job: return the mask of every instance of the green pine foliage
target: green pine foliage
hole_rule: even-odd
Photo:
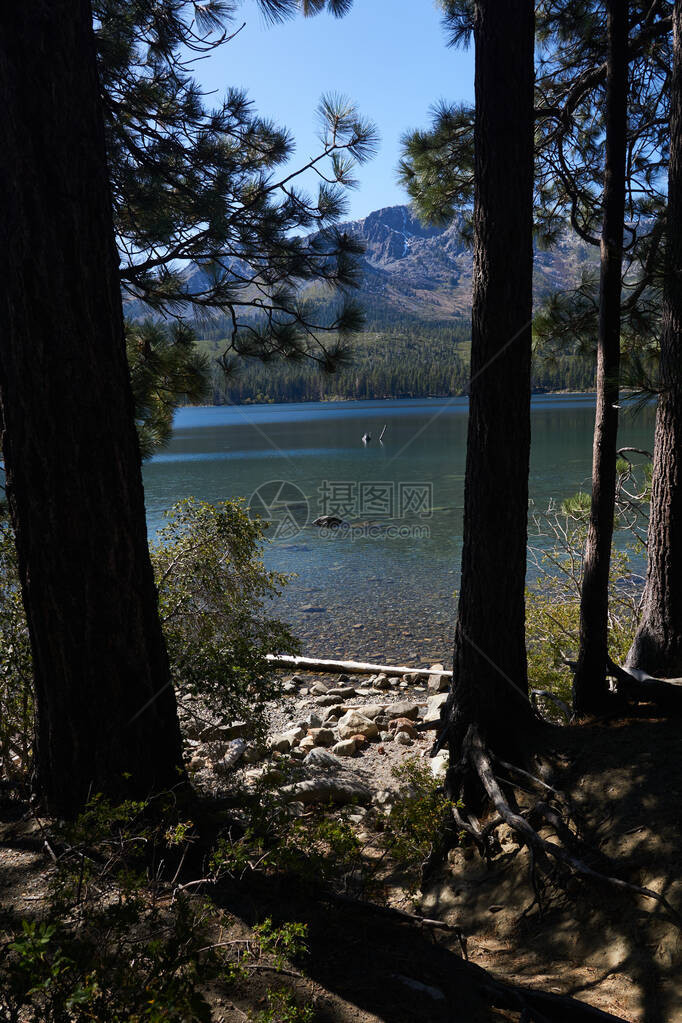
[[[588,247],[600,245],[604,164],[604,104],[606,72],[606,17],[600,0],[545,0],[536,6],[536,161],[534,211],[537,245],[550,246],[566,229],[575,232]],[[671,39],[670,1],[631,0],[630,81],[626,225],[622,312],[626,383],[637,385],[654,377],[665,237],[666,171],[669,151],[668,128],[668,81]],[[444,223],[459,215],[465,237],[470,234],[473,199],[473,107],[441,102],[432,111],[428,128],[405,134],[399,174],[420,215],[428,222]],[[536,350],[552,363],[558,355],[584,357],[594,349],[598,320],[598,278],[587,272],[574,290],[547,298],[535,323]],[[468,45],[473,29],[474,4],[467,0],[440,0],[450,45]]]
[[[135,405],[136,422],[142,457],[147,459],[158,448],[167,443],[172,433],[173,415],[179,403],[200,404],[208,400],[211,388],[211,366],[209,358],[197,348],[195,331],[181,320],[166,324],[161,321],[148,319],[139,324],[128,320],[126,324],[126,348]]]
[[[244,91],[231,88],[217,105],[211,107],[192,74],[195,61],[224,45],[240,45],[234,18],[238,5],[220,0],[163,0],[94,0],[94,12],[117,243],[121,258],[121,283],[129,314],[206,315],[219,309],[232,323],[225,352],[301,358],[310,355],[332,367],[345,351],[348,335],[360,325],[360,313],[350,294],[358,279],[358,243],[335,227],[346,211],[346,190],[354,185],[354,168],[370,157],[377,142],[376,130],[345,97],[323,96],[316,113],[320,124],[318,153],[293,170],[289,169],[295,141],[286,130],[257,114]],[[259,7],[273,21],[301,11],[308,16],[326,9],[338,17],[350,7],[349,0],[260,0]],[[300,284],[320,280],[339,296],[328,322],[312,321],[299,295]],[[330,331],[336,339],[332,345],[317,342]],[[314,195],[303,186],[313,180],[318,183]]]

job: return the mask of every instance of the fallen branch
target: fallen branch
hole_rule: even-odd
[[[275,655],[269,654],[266,659],[276,667],[291,668],[318,673],[375,674],[383,673],[396,676],[410,674],[426,677],[436,675],[451,677],[453,672],[447,670],[424,668],[417,668],[406,666],[393,666],[352,661],[340,661],[310,658],[298,656]]]

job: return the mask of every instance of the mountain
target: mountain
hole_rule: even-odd
[[[442,327],[470,315],[473,253],[463,236],[461,219],[444,228],[426,226],[418,220],[407,205],[397,205],[374,211],[365,218],[340,224],[338,230],[356,236],[366,248],[361,263],[364,272],[362,285],[355,296],[365,309],[367,330],[381,330],[399,325],[407,326]],[[535,249],[534,293],[536,302],[553,291],[568,289],[579,281],[581,269],[587,266],[598,268],[599,249],[586,245],[568,231],[551,250]],[[327,316],[338,303],[320,283],[305,286],[305,296],[314,303],[320,315]],[[191,291],[201,292],[209,281],[204,270],[195,265],[187,268],[187,282]],[[124,298],[126,315],[134,319],[149,315],[149,310],[139,301]],[[247,266],[235,262],[234,268],[246,276],[251,272]]]
[[[463,240],[461,220],[443,228],[424,226],[414,215],[407,205],[399,205],[374,211],[365,218],[340,225],[340,229],[358,238],[366,248],[363,259],[364,279],[358,298],[367,307],[368,320],[412,319],[424,323],[444,323],[470,313],[473,255],[471,247]],[[550,250],[535,250],[534,290],[536,301],[553,291],[569,288],[578,282],[581,269],[587,266],[597,267],[599,250],[586,245],[573,234],[568,233]]]

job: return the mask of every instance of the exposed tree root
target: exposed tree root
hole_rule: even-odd
[[[529,772],[496,757],[488,751],[476,726],[470,725],[463,741],[460,762],[453,774],[460,779],[460,791],[466,772],[471,770],[495,809],[496,815],[482,827],[471,813],[455,805],[452,813],[456,827],[470,836],[487,860],[492,856],[491,842],[498,826],[506,824],[531,854],[531,882],[539,903],[538,872],[547,880],[555,883],[574,875],[634,895],[653,900],[664,909],[673,923],[682,930],[682,917],[664,896],[650,888],[633,884],[591,867],[578,852],[583,844],[580,837],[567,823],[575,819],[569,800],[555,788]],[[540,788],[546,794],[526,810],[516,808],[515,788],[527,792],[528,787],[520,788],[513,777]],[[551,826],[558,841],[545,840],[532,824],[534,820]],[[501,781],[493,769],[494,761],[510,776]]]

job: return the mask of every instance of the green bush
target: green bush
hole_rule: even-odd
[[[443,841],[452,819],[452,803],[446,796],[428,766],[415,757],[410,757],[393,769],[392,773],[401,784],[384,827],[383,841],[392,859],[398,867],[413,875],[415,888],[419,883],[423,866],[434,850],[435,844]]]
[[[151,550],[159,594],[159,607],[171,663],[172,674],[180,707],[200,720],[222,723],[248,719],[256,732],[264,730],[265,703],[276,694],[278,685],[266,659],[268,653],[297,653],[297,644],[285,624],[268,616],[268,603],[279,594],[287,577],[265,570],[259,553],[264,538],[263,525],[250,519],[241,502],[223,502],[213,505],[190,498],[174,506],[167,514],[167,520]]]
[[[526,592],[526,627],[529,679],[532,688],[548,690],[570,705],[573,673],[565,660],[576,660],[579,646],[580,597],[586,529],[579,511],[579,494],[575,505],[565,502],[562,508],[565,518],[556,517],[545,520],[545,526],[549,525],[554,541],[543,551],[535,552],[536,579]],[[610,570],[608,638],[610,656],[617,662],[624,662],[639,621],[638,595],[628,552],[613,550]],[[557,709],[550,704],[546,711],[554,717]],[[573,507],[573,515],[567,515],[566,507]]]

